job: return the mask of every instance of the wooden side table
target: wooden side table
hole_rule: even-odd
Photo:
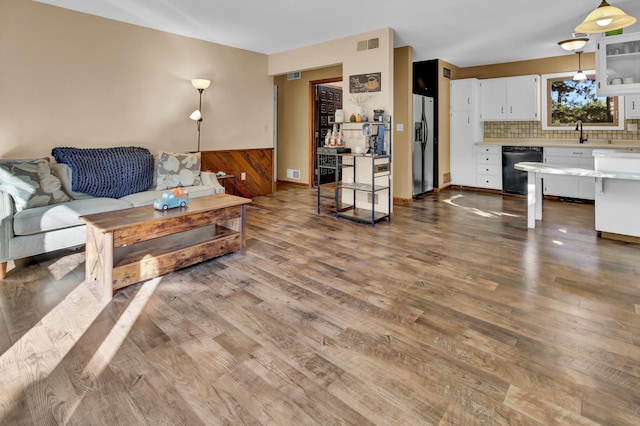
[[[216,176],[217,180],[220,181],[221,185],[225,187],[225,191],[226,193],[226,181],[231,179],[233,191],[231,195],[236,195],[236,176],[232,175],[223,175],[221,176]]]

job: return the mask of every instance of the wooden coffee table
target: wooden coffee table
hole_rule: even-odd
[[[251,199],[225,194],[192,198],[187,206],[163,211],[147,206],[82,216],[87,228],[86,255],[86,280],[101,282],[104,296],[110,298],[116,290],[135,283],[146,280],[225,254],[238,251],[244,254],[245,238],[245,204],[250,203]]]

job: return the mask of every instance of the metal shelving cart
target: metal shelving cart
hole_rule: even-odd
[[[375,144],[364,154],[357,154],[349,152],[341,152],[341,148],[327,147],[318,148],[317,155],[318,178],[317,183],[317,209],[318,215],[324,213],[372,225],[383,219],[390,220],[392,196],[391,191],[391,163],[392,159],[391,120],[391,115],[383,115],[382,121],[349,123],[345,123],[344,131],[361,131],[365,125],[377,126],[377,135],[383,134],[384,146],[380,147]],[[321,169],[330,170],[334,175],[334,180],[329,183],[320,184]],[[359,173],[359,169],[365,169],[365,173]]]

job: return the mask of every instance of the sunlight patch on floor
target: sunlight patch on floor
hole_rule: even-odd
[[[0,357],[0,424],[24,397],[25,389],[36,388],[38,383],[51,375],[95,321],[111,299],[102,301],[95,297],[89,285],[83,283],[78,286],[5,352]],[[97,379],[114,357],[146,305],[162,278],[160,277],[142,284],[134,297],[82,371],[84,375]],[[75,395],[66,400],[64,417],[66,419],[73,414],[82,401],[82,395]],[[82,312],[81,320],[68,313],[73,312]]]
[[[104,307],[104,303],[97,300],[90,290],[87,285],[81,284],[72,291],[54,308],[49,312],[6,351],[0,357],[0,389],[3,389],[0,398],[0,421],[19,403],[24,391],[52,373],[98,316]],[[80,321],[69,314],[74,308],[90,314],[91,318],[84,318]],[[5,374],[5,370],[19,373],[19,380],[11,380],[12,375]],[[50,359],[46,364],[41,361],[45,357]],[[34,364],[38,364],[38,368],[34,368]]]
[[[98,377],[111,361],[126,338],[148,301],[155,291],[162,278],[157,278],[143,283],[134,297],[111,330],[87,364],[84,371],[86,373]]]
[[[470,212],[479,216],[488,218],[492,218],[504,216],[511,217],[523,217],[520,215],[513,214],[502,212],[490,211],[486,211],[473,207],[466,207],[455,203],[456,199],[464,197],[464,195],[459,194],[447,199],[445,199],[444,202],[451,205],[462,209]]]

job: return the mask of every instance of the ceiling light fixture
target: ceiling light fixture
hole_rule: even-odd
[[[582,71],[581,64],[581,57],[582,51],[577,51],[578,56],[579,60],[579,65],[578,70],[574,76],[573,75],[573,80],[578,81],[582,80],[586,80],[587,78],[586,74]]]
[[[620,9],[609,5],[606,0],[603,0],[601,4],[595,10],[588,14],[584,21],[575,28],[575,32],[592,33],[596,33],[607,32],[627,27],[634,24],[637,20],[637,19],[628,15]]]
[[[583,37],[575,38],[565,40],[558,42],[558,45],[565,50],[574,51],[582,49],[586,44],[589,40],[589,38]]]

